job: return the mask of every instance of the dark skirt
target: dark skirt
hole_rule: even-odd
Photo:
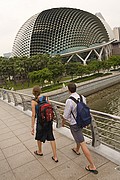
[[[48,141],[54,141],[55,139],[53,133],[53,127],[52,126],[53,122],[51,121],[52,122],[48,122],[43,125],[42,125],[38,122],[37,121],[36,128],[36,133],[35,140],[41,141],[41,142],[45,143],[46,139]]]

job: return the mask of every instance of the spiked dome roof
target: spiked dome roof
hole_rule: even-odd
[[[49,9],[35,15],[28,19],[23,25],[18,32],[15,38],[12,51],[12,55],[15,56],[25,56],[23,55],[31,56],[33,55],[47,53],[52,55],[68,53],[73,52],[77,50],[89,48],[106,42],[106,43],[110,41],[110,36],[105,25],[107,23],[104,23],[96,16],[88,12],[79,9],[67,8],[52,8],[54,9]]]

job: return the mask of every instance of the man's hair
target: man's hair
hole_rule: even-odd
[[[33,92],[32,92],[36,99],[40,94],[41,92],[41,88],[38,86],[34,86],[33,88]]]
[[[72,93],[76,92],[76,84],[74,83],[69,83],[68,86],[68,90]]]

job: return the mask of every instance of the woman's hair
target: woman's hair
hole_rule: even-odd
[[[32,92],[36,99],[37,99],[41,92],[41,88],[39,86],[35,86],[34,85],[33,90]]]
[[[68,86],[68,90],[72,93],[76,92],[76,84],[74,83],[69,83]]]

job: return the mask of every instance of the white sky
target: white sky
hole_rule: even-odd
[[[91,13],[94,14],[97,12],[101,12],[101,13],[105,19],[112,29],[115,27],[120,27],[120,0],[0,0],[0,56],[3,56],[3,53],[7,53],[12,51],[12,48],[15,37],[19,29],[24,23],[29,18],[35,14],[47,9],[58,7],[66,7],[77,8]]]

